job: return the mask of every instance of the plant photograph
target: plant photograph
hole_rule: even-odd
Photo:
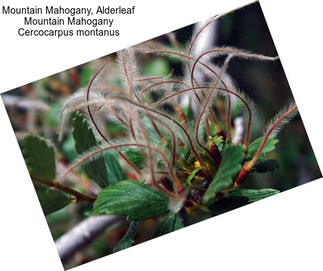
[[[21,181],[34,186],[64,268],[68,269],[191,225],[306,183],[322,176],[259,4],[257,2],[227,13],[218,15],[150,40],[1,94],[31,178]]]

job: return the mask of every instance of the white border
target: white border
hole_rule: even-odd
[[[155,239],[127,250],[100,259],[74,269],[79,270],[204,270],[322,270],[321,254],[323,241],[322,198],[323,184],[322,179],[293,189],[278,195],[200,223],[160,238]],[[1,79],[1,91],[7,90],[84,62],[208,17],[220,12],[229,10],[251,1],[195,1],[197,2],[163,0],[158,2],[133,0],[125,3],[137,6],[138,14],[134,20],[119,22],[124,34],[121,40],[67,40],[60,42],[53,40],[18,40],[13,33],[17,25],[16,18],[6,19],[0,15],[1,59],[0,71]],[[1,102],[0,109],[1,136],[0,143],[1,217],[0,236],[2,252],[0,264],[1,270],[63,270],[48,228],[32,186],[27,182],[28,174],[4,107]],[[319,1],[282,1],[262,0],[261,5],[292,90],[299,108],[318,161],[322,168],[323,163],[322,114],[321,65],[323,58],[321,52],[323,47],[321,31],[321,10]],[[73,1],[68,4],[77,6],[94,5],[97,1]],[[1,3],[18,3],[26,4],[26,2],[14,0]],[[38,1],[27,1],[31,6]],[[112,5],[119,1],[108,1]]]

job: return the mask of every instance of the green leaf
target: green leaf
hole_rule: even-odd
[[[192,171],[190,173],[186,180],[186,182],[190,187],[191,183],[192,180],[198,172],[202,169],[202,167],[198,167],[196,168]]]
[[[160,225],[156,232],[156,237],[159,236],[172,232],[175,230],[176,220],[176,214],[174,213],[170,213],[162,218],[160,222]]]
[[[81,114],[77,112],[74,117],[72,121],[73,133],[74,140],[75,142],[75,146],[77,153],[81,154],[87,151],[96,146],[97,146],[97,142],[94,135],[92,131],[88,125],[85,118]],[[83,166],[83,168],[88,177],[98,184],[102,189],[108,185],[108,178],[107,169],[105,163],[105,158],[101,157]]]
[[[44,214],[47,215],[63,208],[73,201],[73,198],[69,195],[57,190],[55,190],[45,187],[38,185],[36,187],[35,185],[36,192],[43,210]]]
[[[220,151],[222,151],[223,145],[224,139],[223,141],[223,136],[219,136],[217,135],[212,138],[212,139],[214,143],[215,143],[219,150]]]
[[[105,158],[107,170],[109,183],[110,185],[115,184],[118,182],[126,179],[126,174],[124,170],[121,166],[119,162],[119,159],[117,153],[111,152],[107,152]]]
[[[142,152],[138,150],[134,149],[128,149],[124,154],[138,169],[142,169],[143,168],[144,156]]]
[[[127,180],[116,183],[118,184],[110,186],[101,191],[97,199],[94,203],[93,210],[93,215],[110,214],[125,215],[130,220],[144,220],[159,215],[168,211],[169,200],[166,195],[147,185],[136,181]]]
[[[232,178],[240,171],[241,167],[241,163],[244,157],[243,152],[243,148],[240,146],[226,146],[222,152],[222,159],[221,164],[218,171],[214,177],[212,181],[204,195],[203,199],[203,203],[210,203],[210,202],[217,192],[219,192],[232,186],[233,182]]]
[[[22,143],[22,150],[30,175],[35,178],[42,181],[52,181],[55,177],[56,173],[55,158],[54,148],[52,146],[48,145],[44,138],[32,135],[27,135],[23,138]]]
[[[122,125],[118,123],[112,122],[111,121],[108,125],[107,129],[111,137],[111,138],[115,138],[118,137],[121,133],[121,135],[126,133],[127,132],[126,128]]]
[[[250,144],[249,147],[248,151],[247,160],[250,160],[254,155],[257,151],[263,140],[263,137],[259,137]],[[262,152],[261,158],[262,156],[263,158],[265,154],[274,150],[275,149],[275,145],[279,142],[279,140],[274,138],[269,138]]]
[[[269,171],[273,171],[277,168],[279,168],[279,162],[277,160],[273,159],[264,159],[266,160],[261,160],[256,163],[253,170],[257,172],[264,173]]]
[[[117,252],[130,247],[132,246],[135,240],[134,240],[136,233],[136,229],[137,223],[136,221],[132,221],[126,233],[115,248],[114,247],[114,252]]]
[[[75,149],[75,142],[72,134],[69,134],[66,138],[62,144],[62,151],[65,157],[71,161],[72,161],[77,158],[78,154]]]
[[[275,189],[267,188],[265,189],[257,189],[259,190],[251,189],[239,189],[231,191],[228,194],[229,197],[243,197],[248,198],[249,203],[250,202],[254,202],[267,197],[280,193],[278,192],[281,192]]]

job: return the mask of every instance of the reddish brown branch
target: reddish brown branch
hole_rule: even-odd
[[[32,180],[37,183],[39,183],[46,186],[55,188],[56,189],[71,195],[75,197],[76,202],[82,201],[89,202],[93,203],[96,199],[96,197],[84,194],[81,193],[71,188],[64,185],[57,181],[49,181],[49,182],[36,179],[33,178]]]

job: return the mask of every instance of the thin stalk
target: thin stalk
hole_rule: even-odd
[[[188,120],[182,108],[175,99],[171,99],[173,100],[171,101],[175,111],[180,121],[181,120],[183,122],[183,126],[187,129],[189,125],[188,122]],[[173,92],[173,91],[167,87],[165,89],[168,95],[169,94]]]
[[[157,118],[152,115],[149,115],[149,117],[153,120],[159,122],[162,126],[166,127],[166,129],[170,132],[172,139],[172,147],[171,151],[172,155],[171,154],[172,158],[171,163],[173,167],[175,166],[176,148],[176,137],[172,129],[164,122]],[[155,127],[159,130],[157,126]],[[161,137],[164,137],[162,134]],[[160,134],[160,131],[159,132]]]
[[[195,86],[197,87],[192,87],[174,92],[171,94],[151,104],[153,105],[157,105],[162,103],[168,100],[169,99],[174,97],[185,92],[195,90],[193,89],[197,90],[204,89],[208,89],[211,87],[207,86]]]
[[[188,49],[188,53],[191,57],[192,53],[193,47],[198,37],[202,32],[205,29],[211,24],[215,22],[219,17],[224,16],[222,15],[218,15],[216,16],[210,20],[201,27],[195,34],[192,38],[190,43],[189,44]],[[188,66],[189,73],[191,73],[191,64],[188,60],[187,66]]]
[[[235,182],[235,188],[238,188],[244,179],[250,172],[258,160],[266,145],[273,131],[281,124],[284,119],[297,110],[297,106],[295,105],[281,115],[272,125],[267,131],[258,149],[251,160],[245,163],[240,172]]]
[[[114,108],[113,109],[111,105],[110,107],[109,105],[108,110],[112,112],[113,115],[117,118],[119,122],[125,126],[129,126],[128,125],[125,120],[122,119],[118,114]]]
[[[79,160],[67,169],[65,173],[58,179],[58,183],[59,182],[66,178],[67,175],[77,167],[84,162],[94,156],[111,149],[115,149],[125,147],[144,147],[149,148],[155,151],[161,155],[165,161],[166,165],[178,191],[182,190],[182,185],[178,180],[166,156],[162,151],[157,148],[153,147],[149,145],[138,143],[119,143],[121,144],[112,145],[96,150],[86,155]]]
[[[210,50],[206,51],[198,56],[195,61],[192,67],[191,74],[191,83],[193,87],[194,85],[194,74],[197,63],[199,62],[202,57],[208,54],[217,53],[217,52],[222,53],[224,53],[230,55],[239,55],[246,58],[254,58],[260,60],[268,60],[272,61],[277,59],[277,57],[272,57],[255,54],[246,52],[244,52],[240,50],[229,48],[217,48]]]
[[[205,24],[195,33],[190,42],[188,48],[188,55],[191,56],[192,54],[193,49],[194,45],[197,40],[199,36],[203,31],[204,30],[211,24],[216,20],[219,15],[214,18],[210,20]],[[191,65],[190,61],[187,62],[188,72],[191,73]],[[198,98],[198,95],[195,90],[194,93]],[[206,46],[208,46],[208,44],[203,45]],[[204,93],[201,94],[204,96],[205,99]],[[191,86],[194,86],[192,83]]]
[[[145,128],[139,118],[134,112],[124,105],[119,103],[116,103],[115,106],[116,106],[127,112],[130,116],[129,124],[130,123],[129,128],[130,126],[131,133],[134,139],[137,140],[136,137],[135,133],[133,128],[132,119],[135,119],[141,129],[141,132],[143,135],[148,146],[149,144],[150,146],[150,141],[149,136]],[[148,152],[148,162],[151,174],[152,183],[157,187],[159,186],[155,178],[155,170],[154,168],[152,151],[149,147]]]
[[[158,85],[174,83],[180,84],[187,85],[185,82],[178,80],[166,80],[162,81],[156,82],[144,88],[139,94],[139,98],[141,98],[144,94],[146,92],[153,87],[157,86]],[[183,111],[176,101],[174,99],[172,102],[175,110],[179,117],[184,123],[185,126],[187,126],[187,119]]]
[[[212,134],[210,126],[208,119],[207,117],[205,121],[206,129],[207,133],[209,137],[212,137]]]
[[[162,134],[158,127],[157,126],[155,121],[151,115],[150,117],[149,117],[153,126],[153,127],[157,134],[161,142],[164,140],[165,140],[165,138]]]
[[[208,95],[202,107],[201,111],[197,120],[197,122],[195,130],[195,137],[198,144],[198,145],[204,149],[212,156],[210,152],[207,148],[203,146],[199,139],[199,134],[198,136],[199,131],[199,127],[203,116],[207,108],[212,97],[213,92],[212,90],[217,88],[218,83],[223,73],[224,73],[228,66],[230,59],[231,61],[232,55],[229,55],[226,59],[223,65],[220,73],[212,87],[212,89]]]
[[[99,128],[95,121],[91,111],[90,105],[88,103],[87,106],[87,110],[91,121],[97,131],[104,140],[105,141],[108,143],[109,141],[108,139],[102,132]],[[89,102],[90,98],[90,90],[93,83],[95,79],[101,71],[105,68],[107,64],[105,64],[96,72],[89,82],[88,87],[87,85],[86,96],[86,102]]]
[[[279,118],[277,120],[266,133],[262,142],[254,156],[250,162],[249,166],[247,168],[249,171],[251,167],[252,168],[259,158],[259,157],[267,143],[268,140],[271,134],[282,121],[292,113],[296,110],[297,110],[297,106],[295,105],[287,111]]]
[[[89,100],[91,87],[95,79],[101,71],[105,68],[107,64],[105,64],[96,72],[89,82],[86,92],[86,99],[87,109],[91,122],[96,130],[102,138],[106,143],[110,144],[110,143],[107,137],[106,137],[98,126],[95,120],[91,111]],[[118,154],[124,159],[126,163],[130,165],[136,172],[137,174],[141,175],[141,171],[121,152],[118,149]]]
[[[96,197],[84,194],[81,193],[71,188],[64,185],[57,181],[51,181],[49,182],[36,179],[33,178],[32,180],[37,183],[39,183],[46,186],[52,187],[56,189],[69,194],[75,197],[76,202],[84,201],[93,203],[96,199]]]
[[[148,50],[149,53],[162,54],[167,54],[179,56],[188,60],[195,61],[196,61],[196,58],[181,52],[174,51],[165,49],[152,49]],[[217,76],[218,74],[208,65],[204,63],[199,60],[198,63],[204,67],[212,73]],[[225,85],[225,83],[221,78],[221,83]]]
[[[196,32],[191,41],[189,45],[188,50],[189,55],[191,55],[191,54],[194,44],[198,37],[204,29],[214,22],[219,18],[224,15],[221,14],[216,16],[208,22],[203,26],[201,27],[199,31]]]
[[[157,85],[168,84],[172,83],[179,84],[188,85],[184,82],[179,80],[164,80],[166,81],[161,81],[153,83],[154,84],[149,85],[146,87],[141,91],[140,90],[139,97],[140,97],[151,88],[157,86]]]
[[[178,49],[180,49],[180,45],[176,38],[176,36],[174,32],[169,32],[171,33],[167,33],[167,36],[172,45]]]
[[[130,118],[129,121],[129,127],[130,133],[132,137],[135,141],[137,141],[135,131],[134,131],[132,118]]]
[[[154,49],[149,51],[151,53],[170,54],[179,56],[188,59],[186,60],[190,60],[194,61],[197,59],[193,57],[184,53],[174,51],[170,50],[162,49]],[[208,65],[204,63],[199,61],[198,64],[202,65],[204,67],[216,76],[218,76],[218,74]],[[215,125],[216,127],[220,127],[216,118],[211,110],[208,112],[210,113],[210,117],[212,121]],[[195,90],[193,89],[195,97],[196,97],[199,104],[201,104],[201,100]],[[226,87],[226,86],[225,82],[221,79],[220,79],[222,84]]]
[[[191,149],[197,160],[202,164],[204,164],[203,160],[201,158],[195,148],[193,144],[193,142],[190,136],[186,130],[180,123],[170,116],[169,115],[154,109],[147,106],[133,101],[126,97],[120,96],[115,96],[117,97],[112,97],[109,99],[115,99],[124,100],[134,105],[143,109],[154,113],[165,118],[166,118],[171,121],[179,127],[183,132],[187,138]]]
[[[227,136],[230,143],[232,141],[231,130],[231,99],[229,94],[227,92],[227,105],[228,103],[226,118],[227,134]]]
[[[231,94],[235,96],[242,101],[242,102],[245,106],[248,112],[248,120],[247,124],[245,137],[244,141],[244,145],[248,146],[249,142],[251,127],[252,118],[252,114],[251,109],[248,103],[242,96],[237,93],[226,88],[218,88],[216,89],[221,90]],[[198,90],[208,89],[211,87],[209,86],[195,86],[197,87],[185,89],[177,91],[152,104],[152,105],[156,105],[164,102],[173,97],[181,94],[185,92],[192,91],[193,89]]]
[[[162,76],[157,76],[153,77],[148,77],[136,79],[135,81],[138,82],[152,81],[154,80],[163,79],[166,77]]]
[[[92,87],[95,89],[105,89],[114,91],[120,93],[125,93],[125,90],[121,88],[115,86],[104,84],[106,85],[100,85]]]
[[[120,52],[122,65],[125,77],[126,77],[129,87],[129,94],[131,98],[132,94],[133,88],[132,83],[132,74],[130,70],[130,76],[128,73],[125,62],[124,57],[124,50],[123,50]],[[131,68],[131,64],[129,62],[129,64]]]

